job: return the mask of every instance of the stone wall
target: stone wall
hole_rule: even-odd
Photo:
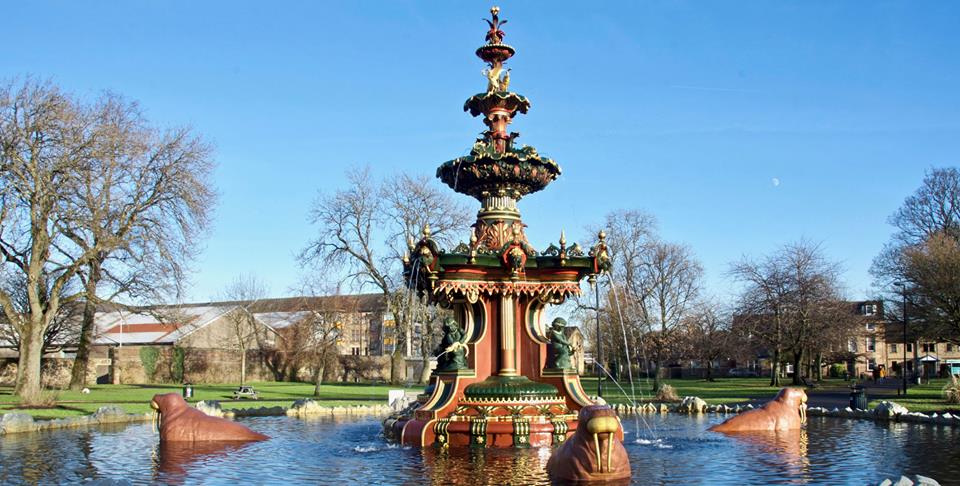
[[[74,358],[44,358],[42,362],[41,383],[44,388],[65,388],[69,385]],[[18,364],[15,358],[0,359],[0,386],[15,386]],[[109,359],[96,357],[91,357],[87,375],[88,383],[96,383],[99,377],[98,373],[109,372]]]
[[[184,381],[195,383],[226,383],[239,382],[241,361],[238,350],[183,348],[185,352],[184,361]],[[114,373],[112,383],[135,384],[152,382],[169,383],[174,381],[172,372],[173,358],[173,346],[155,346],[159,352],[155,375],[152,380],[147,376],[139,353],[146,346],[125,346],[121,348],[114,348],[112,355],[115,361]],[[275,377],[266,364],[259,351],[247,351],[246,376],[247,381],[269,381]]]
[[[141,346],[98,347],[92,352],[88,374],[88,383],[140,384],[152,382],[161,383],[172,383],[173,346],[155,346],[159,352],[156,372],[153,380],[148,379],[140,355]],[[237,351],[226,349],[197,349],[185,348],[184,381],[197,384],[204,383],[238,383],[240,378],[240,358]],[[388,380],[390,375],[390,356],[353,356],[347,355],[332,360],[325,369],[323,380],[327,382],[346,381],[352,382]],[[67,388],[74,359],[70,358],[43,358],[42,385],[48,388]],[[270,354],[257,350],[247,351],[246,376],[247,381],[275,381],[278,375],[271,367]],[[17,358],[0,358],[0,385],[11,386],[15,384],[17,369]],[[305,381],[312,379],[312,369],[305,366],[298,370],[297,379]],[[289,370],[284,370],[283,376],[289,380]]]

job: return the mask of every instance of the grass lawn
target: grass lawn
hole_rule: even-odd
[[[678,397],[691,396],[697,396],[712,404],[726,404],[749,401],[754,398],[772,398],[782,387],[769,387],[769,378],[717,378],[712,382],[696,379],[664,380],[675,388]],[[603,383],[603,398],[610,403],[630,403],[628,398],[631,394],[629,383],[625,378],[619,385],[623,391],[614,383],[608,380]],[[642,378],[635,380],[634,385],[638,402],[651,401],[653,397],[652,390],[652,380]],[[592,396],[597,395],[597,379],[592,377],[582,377],[581,380],[587,393]],[[785,381],[783,386],[787,386]]]
[[[323,385],[320,397],[312,397],[313,385],[308,383],[270,382],[251,383],[260,395],[260,400],[233,400],[232,396],[237,384],[195,385],[192,402],[203,400],[218,400],[225,409],[254,407],[289,406],[297,399],[313,398],[323,405],[353,405],[385,403],[389,390],[401,387],[378,384],[333,383]],[[19,397],[13,396],[11,387],[0,387],[0,414],[16,411],[30,414],[39,420],[91,414],[101,406],[116,405],[131,413],[150,412],[149,401],[155,394],[181,391],[181,385],[165,384],[145,384],[141,385],[92,385],[90,395],[66,390],[51,391],[57,398],[56,406],[49,408],[19,408]],[[781,387],[770,387],[768,378],[725,378],[711,382],[695,379],[665,380],[676,389],[678,397],[697,396],[712,404],[729,404],[748,401],[755,398],[771,399]],[[910,387],[907,398],[896,397],[892,399],[911,410],[924,412],[949,410],[953,413],[960,413],[960,406],[947,404],[940,393],[947,380],[939,379],[928,384]],[[615,383],[608,380],[604,382],[603,396],[609,403],[629,403],[630,387],[625,379],[621,384],[626,393],[620,390]],[[652,382],[642,378],[635,381],[636,398],[641,402],[652,400]],[[597,380],[592,377],[581,377],[586,393],[592,396],[597,395]],[[822,388],[845,387],[850,383],[835,380],[822,383]],[[870,402],[871,407],[877,405],[875,400]],[[410,389],[422,389],[416,385]],[[786,380],[783,386],[790,385]]]
[[[908,385],[908,392],[906,397],[898,396],[884,399],[889,400],[902,405],[912,412],[939,412],[948,411],[952,414],[960,414],[960,405],[956,404],[949,404],[944,400],[942,392],[943,387],[947,384],[948,379],[931,379],[928,384],[918,385]],[[873,407],[881,400],[871,400],[868,406]]]
[[[225,409],[258,407],[289,406],[296,400],[302,398],[313,398],[323,405],[353,405],[386,403],[389,389],[402,388],[398,386],[345,383],[334,383],[322,385],[320,397],[313,397],[314,384],[306,383],[274,382],[255,382],[250,384],[258,393],[260,400],[233,400],[233,392],[238,386],[233,384],[195,385],[192,402],[203,400],[218,400]],[[27,413],[38,419],[49,419],[92,414],[101,406],[116,405],[131,413],[150,412],[149,402],[156,393],[181,393],[181,386],[172,384],[144,384],[140,385],[91,385],[89,395],[67,390],[56,390],[48,392],[56,395],[57,403],[54,408],[19,408],[19,397],[13,396],[11,387],[0,387],[0,414],[11,412]]]

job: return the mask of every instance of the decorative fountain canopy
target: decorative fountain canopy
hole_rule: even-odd
[[[483,121],[488,128],[475,143],[469,155],[446,162],[437,169],[437,177],[457,192],[473,196],[482,202],[491,197],[508,198],[515,201],[526,195],[543,189],[561,174],[560,167],[551,159],[540,156],[534,148],[529,146],[515,147],[514,142],[520,133],[506,131],[516,113],[527,113],[531,104],[525,96],[509,91],[511,69],[504,69],[504,63],[515,54],[514,48],[503,43],[504,32],[499,28],[508,21],[499,19],[499,8],[495,7],[491,11],[493,20],[486,20],[490,28],[486,35],[487,43],[476,50],[476,54],[489,66],[483,71],[488,81],[486,91],[470,97],[464,104],[464,111],[469,111],[472,116],[484,115]]]

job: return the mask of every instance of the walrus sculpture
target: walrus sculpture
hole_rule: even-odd
[[[615,481],[628,480],[631,475],[629,459],[626,451],[618,436],[622,437],[621,425],[614,411],[606,405],[593,405],[582,408],[579,413],[578,424],[575,433],[554,452],[547,463],[547,471],[552,481],[566,483],[601,481]]]
[[[806,406],[807,398],[806,394],[802,389],[794,388],[783,388],[773,400],[767,403],[760,408],[744,412],[710,428],[710,430],[718,432],[778,431],[798,429],[806,422]]]
[[[268,436],[255,432],[242,425],[226,419],[209,416],[189,405],[179,394],[173,393],[155,395],[151,402],[151,407],[156,410],[161,442],[208,442],[212,441],[227,442],[258,441],[268,439]]]

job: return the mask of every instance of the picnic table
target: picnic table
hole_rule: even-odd
[[[236,390],[234,392],[234,399],[250,398],[255,400],[258,399],[258,395],[252,386],[241,386]]]

